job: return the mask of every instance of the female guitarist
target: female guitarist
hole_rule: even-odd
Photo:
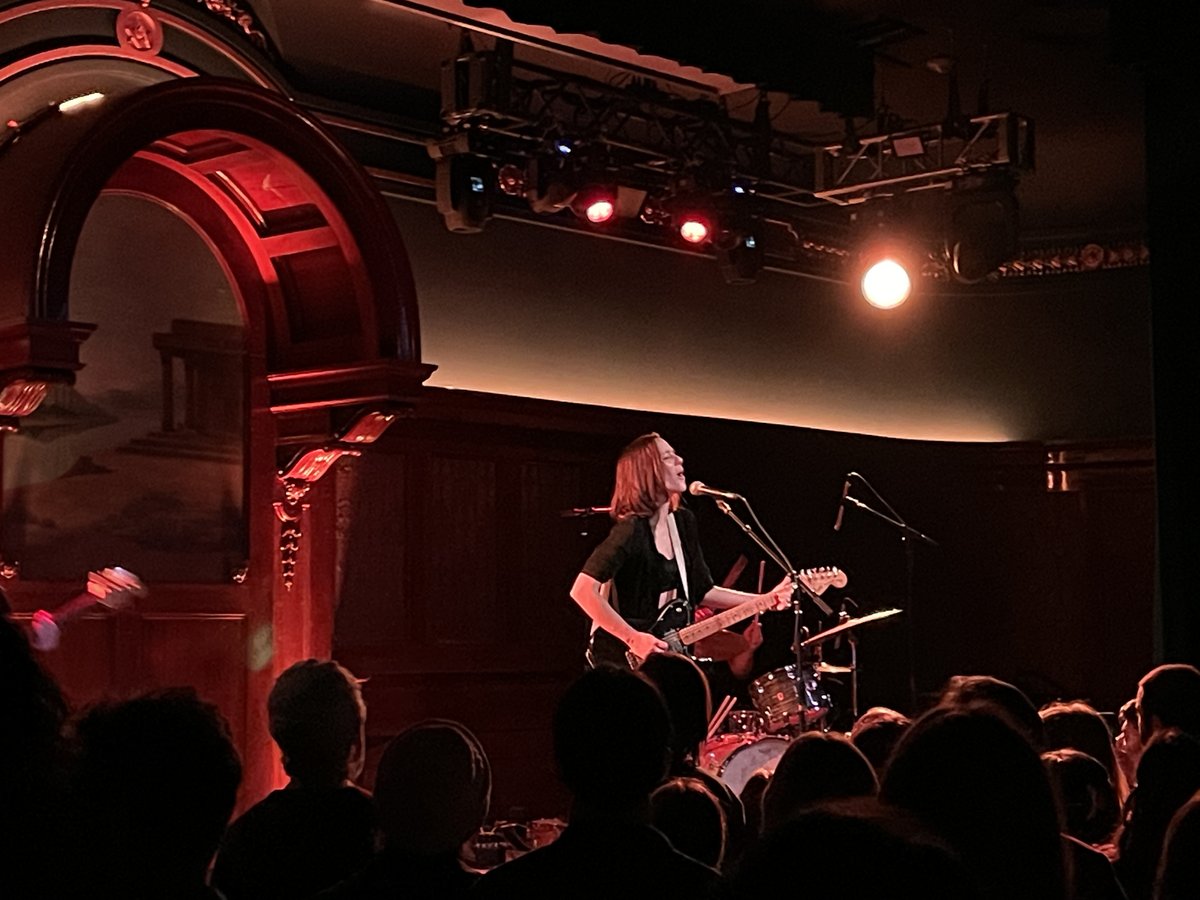
[[[714,585],[700,546],[695,517],[680,505],[680,496],[687,489],[682,459],[669,444],[655,432],[637,437],[618,457],[610,514],[615,522],[608,536],[590,556],[572,586],[571,596],[594,623],[587,657],[592,666],[605,662],[625,665],[627,654],[638,660],[670,648],[666,642],[648,630],[666,605],[682,601],[691,609],[701,606],[724,610],[755,598],[769,604],[765,608],[782,610],[790,607],[792,587],[786,578],[768,594],[755,595]]]

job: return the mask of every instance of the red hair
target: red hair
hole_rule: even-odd
[[[680,494],[667,489],[663,476],[661,455],[656,441],[661,437],[656,433],[647,433],[633,440],[621,453],[617,460],[614,490],[610,504],[611,508],[610,515],[617,520],[633,517],[648,518],[665,502],[669,502],[671,510],[678,509]]]

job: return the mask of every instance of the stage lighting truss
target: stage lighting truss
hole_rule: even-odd
[[[493,51],[469,52],[443,65],[442,137],[431,144],[465,139],[474,154],[492,159],[501,174],[497,201],[522,193],[533,213],[552,215],[571,207],[580,226],[619,231],[623,237],[655,243],[676,241],[686,201],[697,197],[679,189],[680,176],[703,171],[702,189],[714,203],[705,237],[689,246],[701,252],[723,254],[734,281],[750,281],[769,256],[771,265],[820,277],[852,278],[846,263],[856,250],[846,211],[930,190],[944,191],[981,176],[1005,175],[1011,182],[1033,166],[1033,122],[1013,113],[995,113],[826,144],[774,130],[767,115],[739,120],[713,100],[688,100],[665,92],[649,79],[633,79],[620,85],[601,83],[513,59],[511,45],[500,40]],[[601,189],[635,190],[645,199],[638,214],[625,209],[600,223],[589,217],[579,192]],[[722,205],[729,196],[746,200],[757,225],[747,248],[745,228],[735,227]],[[955,274],[951,242],[939,235],[932,242],[943,254],[939,276],[971,281],[981,278],[976,266]],[[603,157],[603,177],[591,177],[584,171],[590,154]],[[740,254],[738,265],[728,266],[730,250]]]
[[[1025,117],[1006,112],[973,117],[951,125],[941,123],[908,130],[855,139],[852,143],[827,144],[817,156],[813,197],[839,205],[852,205],[908,192],[954,187],[959,179],[974,174],[1002,171],[1013,175],[1032,170],[1034,160],[1033,123]]]

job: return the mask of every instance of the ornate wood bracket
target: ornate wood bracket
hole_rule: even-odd
[[[313,484],[319,481],[341,458],[361,456],[358,446],[375,442],[400,414],[398,409],[384,407],[359,413],[338,435],[336,441],[303,450],[294,457],[290,464],[276,474],[282,489],[282,499],[273,503],[274,512],[280,523],[279,551],[282,580],[287,591],[292,589],[301,546],[303,515],[310,505],[305,500]]]

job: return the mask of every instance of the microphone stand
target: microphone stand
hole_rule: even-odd
[[[888,509],[891,515],[880,511],[848,494],[843,501],[887,523],[900,532],[900,539],[904,546],[906,561],[906,634],[909,697],[912,711],[917,709],[914,638],[915,626],[914,596],[913,587],[915,542],[920,542],[933,547],[941,546],[936,541],[904,522],[873,488],[860,475],[860,478]]]
[[[824,601],[801,581],[799,573],[759,521],[748,501],[742,497],[744,503],[765,537],[766,541],[733,511],[729,503],[721,498],[716,500],[717,508],[728,517],[763,550],[765,554],[784,570],[792,586],[791,602],[793,613],[793,651],[795,655],[795,677],[799,682],[798,692],[801,698],[801,731],[807,730],[809,697],[804,675],[802,642],[805,632],[803,624],[802,597],[807,596],[828,616],[833,612]]]

